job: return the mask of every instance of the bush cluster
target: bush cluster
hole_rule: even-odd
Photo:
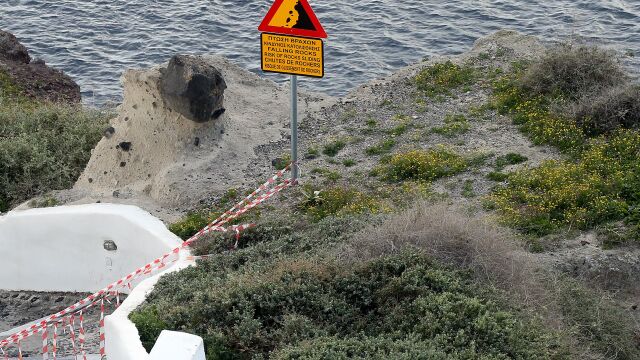
[[[385,211],[386,207],[375,197],[350,187],[342,186],[336,186],[318,190],[308,186],[304,189],[304,195],[303,199],[298,206],[305,214],[315,221],[317,221],[329,216],[341,216],[355,214],[373,213],[373,214]]]
[[[538,95],[532,96],[517,86],[517,78],[522,75],[516,72],[497,80],[494,85],[493,105],[501,115],[511,115],[515,124],[520,125],[522,131],[527,134],[535,145],[549,144],[557,147],[562,150],[569,152],[580,147],[586,140],[586,136],[582,128],[577,125],[575,121],[561,116],[552,112],[550,108],[551,100]]]
[[[511,165],[515,165],[523,163],[529,160],[527,157],[520,154],[514,153],[508,153],[508,154],[501,156],[497,158],[495,163],[495,167],[497,171],[502,171],[506,166]]]
[[[212,221],[218,218],[212,214],[206,214],[202,212],[190,212],[180,220],[168,226],[169,230],[184,240],[188,239],[194,235]]]
[[[496,102],[500,111],[513,113],[516,122],[523,125],[539,143],[549,143],[569,150],[586,137],[592,137],[613,132],[618,129],[640,129],[640,89],[637,84],[633,84],[614,54],[596,47],[583,45],[576,46],[563,45],[549,49],[543,57],[530,64],[518,64],[513,73],[498,80],[496,84]],[[570,136],[577,136],[577,142],[570,143]]]
[[[565,280],[559,284],[558,303],[568,325],[574,327],[578,333],[606,358],[617,359],[640,359],[640,348],[638,344],[638,334],[637,325],[629,314],[618,306],[614,305],[611,300],[606,294],[592,290],[572,279]]]
[[[420,354],[445,359],[508,358],[549,359],[548,343],[540,331],[522,322],[518,317],[487,299],[480,298],[465,275],[438,266],[424,256],[404,254],[347,267],[308,258],[292,258],[257,267],[245,266],[236,271],[225,270],[207,274],[198,269],[190,269],[163,277],[151,296],[152,305],[146,306],[130,317],[145,330],[140,334],[145,344],[151,344],[165,327],[194,333],[204,337],[208,359],[232,358],[243,359],[274,357],[283,359],[304,358],[411,358]],[[161,297],[163,301],[152,301]]]
[[[407,152],[399,153],[391,157],[387,164],[382,165],[382,172],[385,179],[391,181],[417,180],[418,181],[432,181],[440,178],[457,174],[466,170],[469,165],[467,159],[460,155],[442,146],[427,150],[415,150]]]
[[[333,157],[335,156],[342,150],[347,146],[346,141],[343,139],[338,139],[324,145],[323,150],[323,154],[327,156]]]
[[[491,197],[493,203],[503,214],[508,222],[524,231],[542,235],[566,226],[574,228],[586,229],[610,220],[620,220],[629,215],[632,208],[640,204],[640,156],[640,132],[622,130],[609,137],[591,140],[577,161],[549,161],[536,168],[520,170],[510,175],[508,184],[496,190]]]
[[[620,128],[633,129],[640,129],[640,85],[626,85],[606,89],[594,95],[586,95],[578,101],[568,107],[568,113],[570,117],[576,119],[577,123],[589,136],[593,136],[610,133]]]
[[[50,104],[39,104],[28,102],[13,102],[0,105],[0,211],[5,211],[12,206],[35,196],[54,190],[70,188],[84,169],[91,155],[91,151],[101,138],[107,123],[108,114],[98,111],[88,110],[74,106]]]
[[[621,220],[629,216],[640,201],[637,193],[640,146],[640,92],[638,85],[633,85],[616,59],[610,52],[587,46],[560,46],[549,50],[542,58],[530,64],[514,66],[514,71],[495,82],[494,105],[500,113],[509,114],[534,143],[554,145],[570,155],[570,160],[547,162],[535,169],[525,169],[509,176],[509,183],[495,191],[491,198],[492,204],[498,208],[508,222],[524,231],[542,235],[564,227],[586,229],[611,220]]]
[[[569,98],[574,100],[579,98],[584,94],[597,92],[602,89],[618,85],[626,81],[628,77],[613,52],[605,50],[595,46],[583,45],[563,44],[549,48],[539,60],[535,60],[519,80],[520,87],[526,92],[534,96],[538,95]]]
[[[472,85],[477,80],[476,71],[472,68],[467,66],[455,64],[450,61],[442,63],[438,63],[422,69],[415,79],[417,88],[425,93],[428,97],[434,97],[440,95],[449,95],[451,90],[467,85]]]

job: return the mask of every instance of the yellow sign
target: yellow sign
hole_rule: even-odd
[[[324,77],[324,56],[323,41],[319,39],[315,39],[266,33],[262,33],[261,37],[262,51],[262,70],[266,72],[271,72],[314,77]]]

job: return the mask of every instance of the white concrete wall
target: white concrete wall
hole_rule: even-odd
[[[185,333],[164,330],[161,333],[157,341],[150,354],[151,360],[178,359],[201,360],[206,360],[205,357],[204,343],[201,337]]]
[[[105,349],[110,360],[205,360],[204,347],[201,353],[197,348],[191,352],[187,351],[193,344],[198,342],[203,343],[202,338],[192,335],[173,332],[163,332],[163,336],[158,339],[152,350],[151,355],[146,352],[140,340],[138,331],[134,324],[128,319],[129,314],[142,304],[161,276],[171,272],[178,271],[194,263],[183,259],[189,254],[183,254],[181,260],[165,271],[143,281],[136,287],[116,311],[109,316],[105,317],[105,334],[106,344]],[[176,353],[169,353],[161,349],[171,348],[172,347],[179,347],[183,350],[180,357],[176,357]]]
[[[68,206],[12,212],[0,218],[0,290],[11,290],[86,292],[96,291],[181,244],[181,240],[166,229],[162,222],[148,213],[134,206],[105,204],[89,204],[91,205]],[[117,246],[117,251],[108,251],[104,249],[104,240],[112,240]]]
[[[103,204],[94,204],[19,211],[14,211],[0,218],[0,290],[56,291],[96,291],[180,245],[182,241],[166,229],[163,223],[148,213],[134,206]],[[179,261],[164,271],[144,280],[135,286],[127,298],[113,314],[105,317],[106,352],[110,360],[205,360],[202,338],[193,335],[169,331],[164,332],[154,347],[152,355],[148,354],[142,345],[137,328],[128,318],[129,314],[142,303],[162,275],[193,265],[193,261],[184,260],[189,253],[183,252]],[[112,240],[119,248],[115,251],[104,250],[104,240]]]

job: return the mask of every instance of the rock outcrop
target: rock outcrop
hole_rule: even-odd
[[[170,61],[166,69],[162,70],[161,84],[162,94],[171,108],[187,118],[197,122],[205,122],[218,117],[224,112],[223,104],[224,96],[224,91],[227,87],[226,83],[220,72],[215,67],[196,56],[176,55]]]
[[[0,30],[0,58],[27,64],[31,61],[28,51],[18,40],[13,34]]]
[[[27,49],[18,40],[14,35],[8,32],[0,30],[0,73],[6,73],[12,83],[16,84],[22,94],[34,99],[54,102],[77,103],[81,101],[80,87],[71,78],[60,71],[47,66],[44,61],[40,60],[32,61]]]
[[[128,70],[123,74],[124,99],[103,138],[93,151],[88,165],[72,191],[70,201],[83,203],[99,201],[136,204],[164,219],[172,219],[175,209],[189,208],[231,188],[247,188],[273,173],[270,162],[257,161],[262,156],[257,149],[285,142],[289,131],[289,90],[241,68],[220,56],[178,57],[166,64],[143,70]],[[303,115],[309,105],[319,109],[320,103],[303,94],[300,98],[300,111]],[[205,105],[194,112],[187,105],[201,97]],[[224,106],[226,110],[216,121],[206,121],[221,109],[224,87]],[[166,91],[169,83],[182,85],[169,87],[178,91]],[[175,103],[186,106],[178,110]]]

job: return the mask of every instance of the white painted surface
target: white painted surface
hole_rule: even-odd
[[[171,359],[194,360],[206,360],[205,355],[203,339],[201,337],[185,333],[163,330],[160,335],[150,354],[151,360],[167,360]]]
[[[0,289],[5,290],[84,292],[96,291],[179,246],[183,241],[167,230],[161,221],[135,206],[107,204],[89,204],[12,212],[0,218],[0,251],[4,255],[0,265]],[[178,261],[164,271],[142,281],[135,286],[127,298],[113,314],[105,317],[105,347],[109,360],[205,360],[202,338],[193,335],[168,331],[163,334],[156,344],[158,348],[152,356],[146,352],[140,340],[138,331],[134,324],[128,319],[128,315],[144,301],[162,275],[182,269],[194,263],[185,259],[190,254],[183,250]],[[117,246],[117,251],[104,250],[104,240],[114,241]]]
[[[68,206],[12,212],[0,218],[0,250],[4,256],[0,264],[0,290],[13,290],[83,292],[92,292],[100,289],[179,245],[181,240],[166,229],[162,222],[148,213],[134,206],[106,204],[89,204],[91,205]],[[103,248],[106,240],[114,241],[117,246],[117,251],[108,251]]]
[[[143,281],[133,289],[127,298],[113,314],[105,317],[105,347],[109,360],[150,360],[151,358],[144,348],[140,340],[139,333],[135,326],[128,318],[129,314],[142,304],[161,276],[171,272],[178,271],[193,264],[193,261],[188,261],[183,259],[190,254],[185,253],[181,255],[181,259],[168,269]],[[163,358],[167,360],[183,360],[183,358]],[[154,360],[161,360],[157,356]],[[172,341],[169,337],[166,341]],[[192,358],[184,358],[184,360],[188,360]]]

